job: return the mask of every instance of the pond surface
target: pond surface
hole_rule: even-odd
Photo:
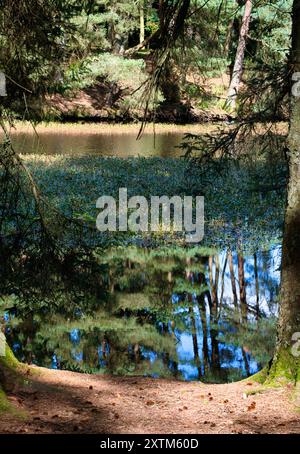
[[[143,156],[178,157],[183,153],[177,148],[186,133],[204,133],[216,128],[218,126],[209,124],[199,125],[156,125],[154,129],[152,124],[147,126],[145,131],[139,140],[137,140],[140,124],[118,125],[101,123],[97,124],[59,124],[51,123],[38,125],[35,132],[32,126],[26,123],[17,124],[15,129],[10,130],[13,144],[18,152],[25,154],[36,153],[50,155],[67,155],[80,156],[84,155],[107,156],[117,156],[123,158],[131,156]]]
[[[22,133],[14,137],[13,143],[17,151],[24,153],[40,153],[53,155],[58,154],[86,155],[91,154],[103,156],[116,156],[120,157],[135,156],[160,156],[164,157],[171,156],[180,156],[180,151],[177,147],[181,142],[183,135],[179,133],[162,133],[156,134],[155,140],[152,134],[145,135],[139,140],[137,140],[137,134],[119,134],[115,136],[108,134],[67,134],[44,133],[40,134],[38,138],[31,134]]]
[[[279,221],[282,197],[261,196],[241,184],[235,168],[231,180],[216,178],[205,194],[211,229],[207,233],[208,243],[195,248],[177,247],[171,243],[167,247],[112,249],[107,255],[100,254],[99,261],[108,268],[104,278],[107,288],[107,295],[94,302],[75,308],[44,313],[43,309],[20,312],[5,310],[4,315],[7,339],[19,360],[42,366],[87,372],[160,377],[173,377],[183,380],[198,380],[210,382],[230,382],[249,376],[264,367],[273,354],[280,276],[281,251],[280,244],[281,229]],[[136,141],[136,134],[70,134],[42,133],[39,140],[29,133],[19,133],[13,138],[16,148],[28,153],[53,155],[54,159],[29,164],[42,189],[61,208],[71,212],[76,202],[83,213],[89,212],[92,216],[96,198],[101,195],[95,186],[98,181],[106,192],[114,193],[121,184],[131,188],[134,195],[142,186],[145,193],[152,190],[156,194],[168,185],[167,193],[177,194],[174,182],[178,180],[179,187],[186,186],[185,169],[170,159],[163,160],[126,161],[126,168],[116,160],[101,160],[99,156],[116,156],[120,157],[147,156],[173,157],[181,152],[176,148],[184,134],[180,132],[157,134],[155,149],[152,134],[143,136],[142,141]],[[73,155],[66,162],[55,158],[56,154]],[[251,168],[251,178],[259,176]],[[243,181],[249,183],[242,168]],[[234,213],[235,223],[231,223]],[[80,194],[74,194],[81,188]]]
[[[158,249],[153,256],[144,250],[125,251],[107,259],[110,269],[110,299],[105,304],[101,303],[91,312],[89,306],[78,309],[70,316],[60,314],[18,317],[6,313],[6,336],[19,360],[43,366],[93,373],[108,373],[124,375],[139,375],[155,377],[173,377],[184,380],[200,380],[210,382],[230,382],[249,376],[264,367],[271,357],[275,339],[275,321],[277,313],[277,301],[280,279],[281,247],[274,247],[273,249],[245,257],[227,250],[210,256],[201,256],[201,249],[192,256],[175,253],[165,258]]]

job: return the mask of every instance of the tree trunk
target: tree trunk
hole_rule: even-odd
[[[231,282],[232,287],[233,299],[234,306],[237,311],[238,309],[238,302],[236,286],[234,270],[232,253],[230,249],[228,252],[228,254],[229,266]]]
[[[222,312],[224,294],[225,282],[225,273],[227,265],[228,255],[227,253],[226,255],[223,267],[221,278],[221,291],[219,303],[219,318],[221,315],[221,310]]]
[[[191,305],[189,308],[189,312],[191,323],[191,327],[193,343],[194,357],[195,364],[197,368],[198,374],[198,378],[200,379],[202,375],[200,359],[199,354],[199,349],[197,335],[197,331],[195,318],[193,308]]]
[[[218,296],[219,274],[219,257],[216,255],[215,257],[211,256],[209,258],[209,277],[211,293],[212,306],[211,309],[213,317],[216,319],[218,314],[219,305]],[[213,275],[213,265],[215,262],[215,278]]]
[[[163,71],[161,75],[160,83],[160,87],[165,100],[164,102],[167,104],[179,104],[181,100],[180,90],[178,82],[178,77],[175,72],[173,66],[172,62],[169,60],[165,65]]]
[[[245,6],[245,10],[241,27],[237,51],[231,80],[227,96],[226,106],[233,110],[235,109],[236,105],[236,100],[239,89],[243,71],[243,66],[246,44],[247,35],[248,35],[251,16],[252,6],[252,0],[246,0]]]
[[[1,70],[0,73],[0,98],[1,96],[3,97],[7,96],[6,85],[6,78],[3,72]]]
[[[257,255],[258,254],[254,253],[254,271],[255,281],[256,299],[256,309],[255,307],[256,315],[256,319],[258,322],[260,315],[260,311],[259,292],[259,283],[258,272]]]
[[[300,381],[300,348],[295,348],[296,340],[295,336],[300,332],[300,97],[291,96],[290,123],[288,142],[289,178],[282,253],[281,288],[281,296],[276,349],[269,375],[269,379],[284,378],[295,382]],[[294,0],[293,5],[292,49],[290,58],[291,68],[291,73],[300,72],[300,0]]]
[[[144,42],[145,38],[145,20],[144,9],[145,5],[144,4],[144,0],[140,0],[140,33],[139,42],[140,44]]]
[[[1,345],[0,366],[0,391],[12,391],[16,384],[16,375],[20,366],[12,351],[8,346],[6,341],[4,345],[5,346]]]
[[[199,313],[201,318],[202,329],[203,341],[203,356],[204,374],[208,373],[209,367],[209,349],[208,344],[207,327],[206,308],[205,297],[205,293],[201,293],[197,298],[198,302]],[[201,274],[201,279],[200,283],[202,284],[203,283],[202,272]]]
[[[243,347],[242,348],[242,354],[244,362],[246,374],[247,378],[248,377],[251,375],[250,372],[250,368],[249,361],[247,357],[247,353],[245,351]]]
[[[238,277],[239,281],[240,301],[240,307],[241,311],[242,321],[245,322],[247,321],[247,316],[248,312],[247,308],[246,289],[245,277],[244,270],[244,260],[243,256],[239,253],[238,254]]]

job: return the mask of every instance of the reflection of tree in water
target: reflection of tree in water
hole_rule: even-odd
[[[89,305],[67,319],[62,315],[38,315],[10,319],[7,337],[19,357],[28,362],[53,366],[53,354],[56,367],[91,372],[104,372],[122,374],[164,376],[211,381],[229,381],[251,374],[257,366],[253,359],[257,358],[258,366],[262,367],[270,357],[258,350],[266,347],[261,337],[272,332],[263,316],[272,313],[273,295],[271,287],[277,289],[278,283],[268,270],[272,253],[257,254],[248,258],[229,250],[220,254],[195,248],[169,248],[150,250],[132,248],[112,250],[100,259],[102,265],[107,264],[109,269],[106,279],[109,295],[104,301],[94,302],[90,312]],[[188,351],[184,350],[184,339],[191,339]],[[252,273],[254,278],[250,287],[247,276]],[[266,300],[271,306],[265,305]]]

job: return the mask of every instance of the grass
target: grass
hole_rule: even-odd
[[[15,121],[13,127],[9,129],[11,134],[23,134],[25,133],[35,135],[36,133],[41,134],[54,133],[67,135],[69,134],[108,135],[122,135],[124,134],[137,135],[140,127],[140,123],[123,124],[101,123],[76,123],[46,122],[39,123],[33,127],[32,123],[28,121]],[[168,124],[156,124],[155,126],[151,123],[146,126],[144,133],[153,135],[154,132],[158,134],[163,133],[189,133],[202,134],[211,132],[218,126],[209,124],[190,124],[186,125]]]

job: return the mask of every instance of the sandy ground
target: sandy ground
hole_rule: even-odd
[[[292,391],[290,387],[272,389],[264,388],[250,380],[226,385],[212,385],[135,377],[126,378],[80,374],[71,372],[33,368],[28,370],[28,385],[24,385],[8,397],[11,402],[24,416],[0,415],[0,433],[57,433],[140,434],[170,434],[183,433],[187,434],[236,433],[300,433],[300,412],[295,406],[295,401],[291,399]]]

